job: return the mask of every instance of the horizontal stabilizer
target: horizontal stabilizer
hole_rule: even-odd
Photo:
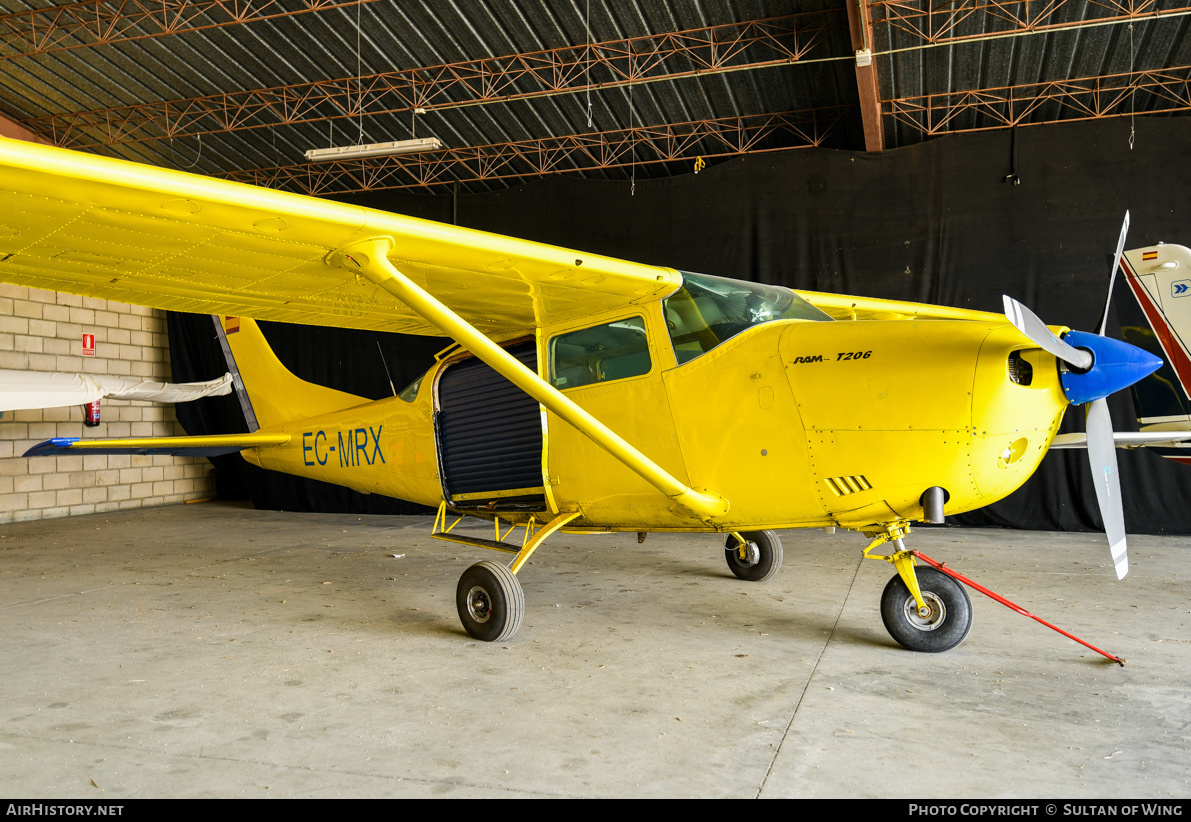
[[[1114,444],[1119,448],[1135,448],[1156,445],[1172,445],[1191,440],[1191,431],[1150,431],[1148,432],[1113,432]],[[1087,436],[1083,432],[1057,435],[1050,445],[1050,449],[1074,449],[1087,447]]]
[[[68,453],[158,455],[208,457],[234,453],[248,448],[278,446],[288,443],[292,439],[290,434],[271,434],[253,433],[249,434],[138,438],[85,439],[75,438],[55,438],[38,444],[24,453],[25,457],[62,455]]]

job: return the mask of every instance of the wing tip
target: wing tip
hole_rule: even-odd
[[[78,438],[60,437],[44,441],[33,446],[24,452],[22,456],[26,457],[43,456],[53,455],[70,448],[78,441]]]

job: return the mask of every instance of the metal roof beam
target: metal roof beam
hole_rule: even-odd
[[[358,6],[376,0],[291,0],[286,4],[276,0],[112,0],[84,0],[73,3],[0,15],[0,61],[54,52],[205,30],[338,8]]]
[[[443,109],[556,95],[688,77],[758,69],[798,62],[826,41],[825,31],[843,24],[837,9],[617,40],[372,75],[90,111],[28,118],[23,125],[50,136],[60,146],[76,148],[148,141],[167,138],[405,112],[416,108]]]
[[[50,141],[1,114],[0,115],[0,136],[49,145],[53,145]]]
[[[856,56],[855,68],[866,152],[881,152],[885,146],[883,125],[881,115],[880,88],[876,65],[873,61],[873,31],[868,0],[846,0],[852,43]]]
[[[899,98],[882,102],[889,116],[927,136],[1049,123],[1191,110],[1191,65],[1058,81]]]
[[[671,162],[692,162],[699,158],[730,156],[818,146],[839,127],[852,108],[840,107],[708,120],[573,135],[389,157],[230,172],[218,176],[251,184],[314,195],[533,177],[547,174],[617,168]]]
[[[1191,5],[1183,0],[1023,0],[869,0],[871,23],[883,25],[888,42],[896,31],[926,44],[934,45],[988,39],[1009,34],[1034,33],[1082,28],[1095,25],[1152,19],[1191,11]],[[1063,12],[1070,8],[1065,20]]]

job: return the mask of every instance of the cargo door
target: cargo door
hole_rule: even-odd
[[[487,508],[491,510],[546,510],[542,470],[542,418],[539,404],[478,358],[470,357],[448,365],[438,379],[435,424],[442,484],[447,500],[456,508]],[[507,347],[507,352],[537,374],[536,342],[530,340]]]

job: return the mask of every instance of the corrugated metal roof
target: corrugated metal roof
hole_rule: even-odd
[[[0,42],[0,113],[44,135],[61,126],[62,116],[109,110],[117,124],[134,119],[127,107],[313,84],[502,57],[818,12],[818,43],[797,61],[742,70],[690,74],[703,56],[673,55],[651,67],[646,53],[637,54],[635,83],[616,85],[615,73],[630,71],[627,53],[618,63],[575,69],[563,91],[527,98],[480,101],[463,84],[439,88],[425,116],[391,109],[376,93],[322,97],[306,89],[308,109],[300,119],[245,111],[235,129],[185,128],[169,138],[161,125],[144,126],[158,138],[128,142],[103,138],[87,150],[213,174],[299,164],[309,148],[434,136],[454,150],[651,126],[843,107],[846,115],[823,144],[839,148],[864,149],[860,107],[845,0],[808,2],[605,0],[374,0],[337,7],[161,36],[150,21],[130,26],[115,42],[86,46],[96,35],[64,31],[58,50],[23,54],[11,40]],[[1125,85],[1129,112],[1181,113],[1186,107],[1172,88],[1154,80],[1146,91],[1140,73],[1191,67],[1191,42],[1185,35],[1191,18],[1178,0],[1161,0],[1144,8],[1149,17],[1103,23],[1123,9],[1079,0],[1047,3],[958,0],[916,16],[929,0],[876,1],[871,10],[886,148],[908,145],[948,131],[1026,125],[1126,110],[1082,103],[1079,89],[1038,89],[1038,84],[1083,84],[1105,99]],[[615,164],[573,172],[610,179],[688,172],[693,153],[717,151],[706,138],[674,161],[632,166]],[[23,25],[25,11],[67,7],[24,0],[0,0],[0,32]],[[501,97],[543,91],[541,82],[504,76]],[[798,138],[773,131],[754,147],[799,146]],[[761,61],[777,56],[766,45],[753,45],[733,59]],[[280,0],[273,9],[296,13],[315,0]],[[72,5],[112,14],[116,4],[93,0]],[[471,190],[511,184],[503,179],[463,181]],[[1096,92],[1097,78],[1115,77],[1114,92]],[[219,21],[217,8],[197,19],[201,25]],[[220,0],[189,0],[193,6]]]

